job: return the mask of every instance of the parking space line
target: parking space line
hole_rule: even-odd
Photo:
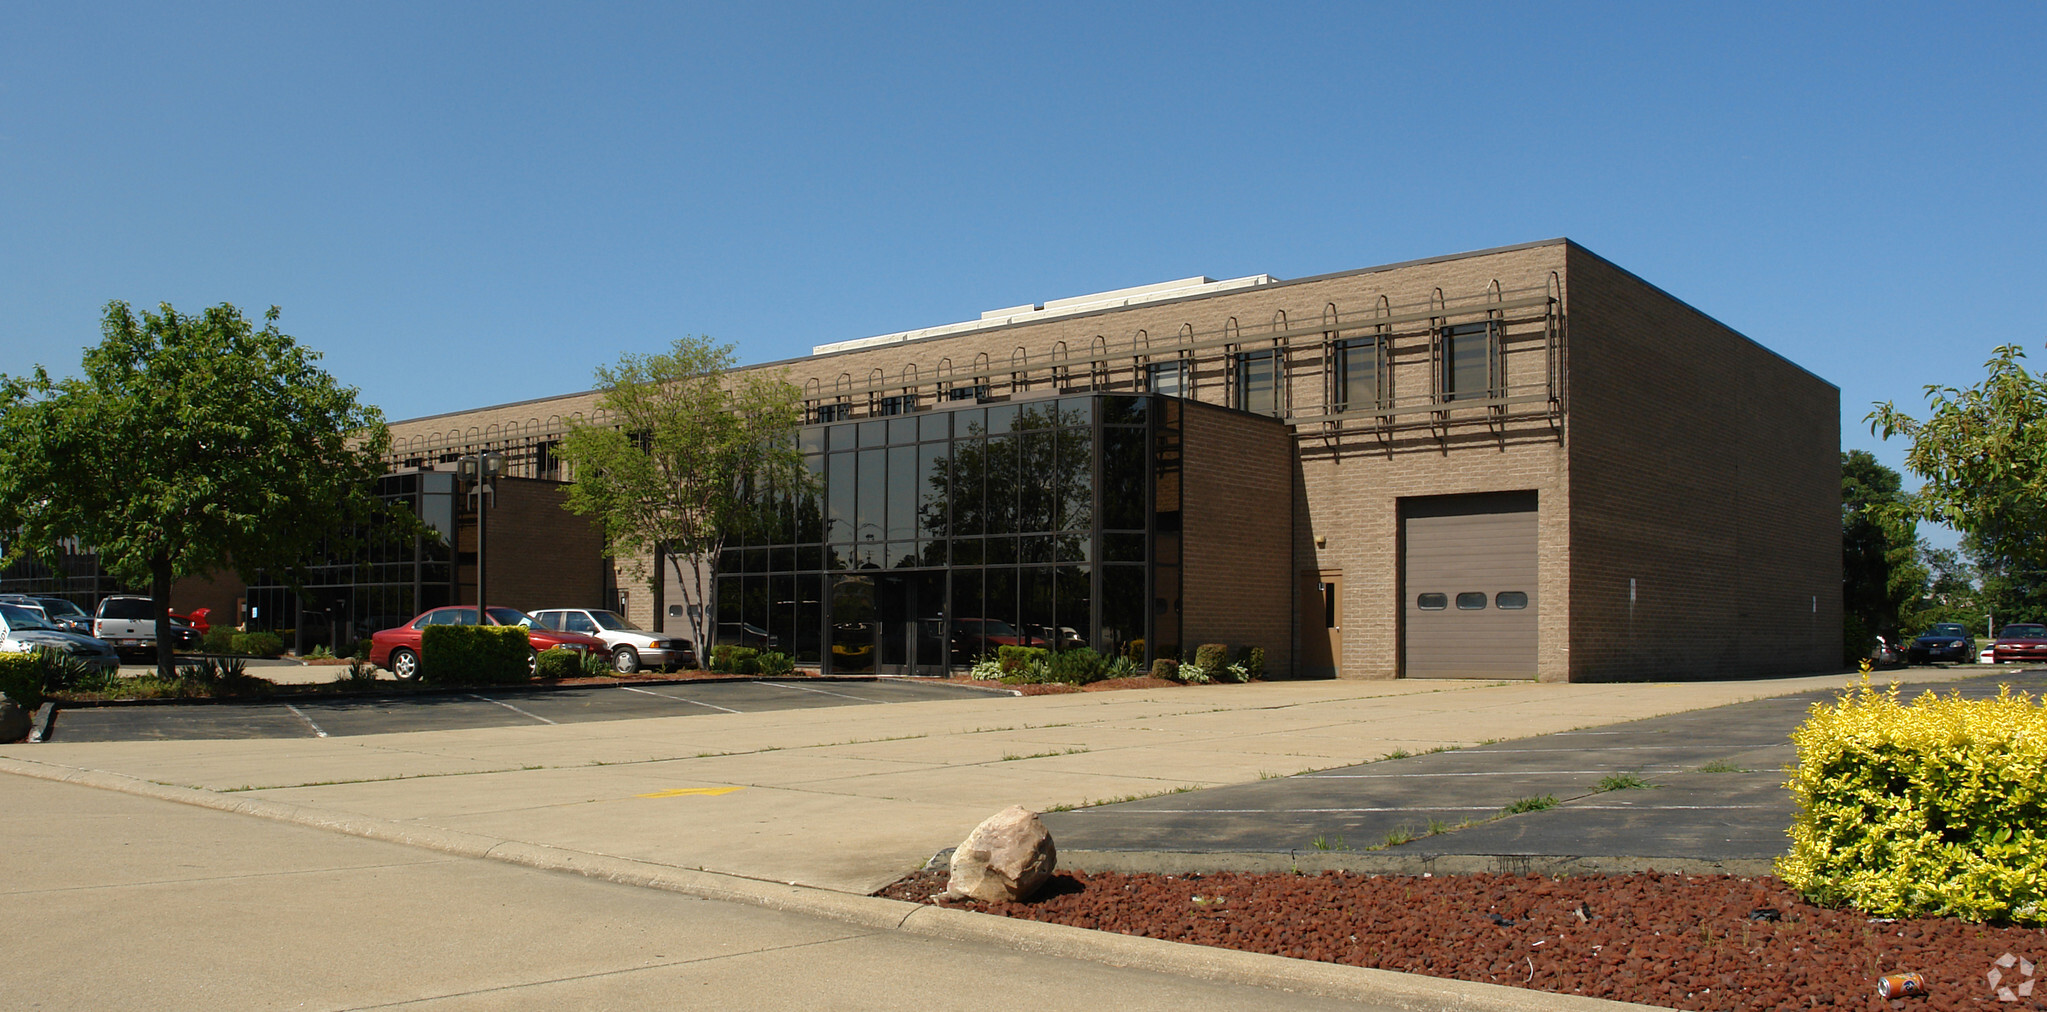
[[[643,689],[630,686],[620,685],[619,688],[632,692],[650,695],[734,714],[742,713],[742,711],[683,697]]]
[[[1585,770],[1512,770],[1464,772],[1378,774],[1300,774],[1290,779],[1387,779],[1410,778],[1500,776],[1516,776],[1529,777],[1611,774],[1613,769]],[[1640,767],[1645,772],[1655,768],[1655,766]]]
[[[768,682],[763,681],[759,684],[788,689],[794,689],[861,701],[883,703],[888,701],[817,689],[812,687]]]
[[[521,715],[548,725],[556,725],[558,722],[536,715],[506,702],[474,694],[464,694],[469,698],[494,704]]]
[[[288,703],[284,706],[294,715],[311,729],[316,737],[323,738],[328,737],[328,733],[321,728],[296,706]]]
[[[1391,806],[1383,807],[1246,809],[1118,809],[1115,814],[1123,815],[1198,814],[1264,814],[1273,815],[1296,814],[1330,814],[1396,812],[1457,812],[1474,811],[1497,812],[1501,806]],[[1075,814],[1082,814],[1095,809],[1077,809]]]

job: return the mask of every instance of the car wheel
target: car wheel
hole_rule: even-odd
[[[637,653],[631,646],[621,645],[614,650],[611,655],[611,665],[618,674],[629,675],[636,673],[640,667],[640,661]]]
[[[529,677],[537,676],[537,651],[529,646],[529,653],[528,657],[529,667]]]
[[[419,658],[414,652],[401,648],[393,651],[389,659],[390,670],[395,678],[400,681],[414,681],[419,677]]]

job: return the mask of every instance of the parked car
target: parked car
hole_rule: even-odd
[[[776,648],[773,638],[767,630],[751,624],[738,622],[719,623],[716,630],[716,643],[720,645],[728,645],[751,648],[765,652]]]
[[[40,649],[55,650],[109,672],[119,667],[119,659],[113,645],[99,639],[67,631],[45,619],[41,613],[20,605],[0,603],[0,652],[19,653]]]
[[[1959,623],[1936,623],[1910,642],[1907,648],[1907,657],[1910,663],[1919,664],[1937,661],[1950,661],[1958,663],[1973,663],[1977,653],[1973,636],[1965,626]]]
[[[692,641],[643,630],[616,612],[598,609],[541,609],[531,613],[535,627],[584,634],[602,640],[609,651],[612,668],[620,674],[632,674],[644,667],[661,668],[694,667],[698,664]]]
[[[172,619],[183,622],[197,630],[202,636],[210,631],[210,607],[203,607],[188,613],[180,613],[173,610],[170,614]]]
[[[371,638],[370,663],[390,671],[397,679],[409,681],[418,677],[420,648],[424,627],[435,624],[478,625],[477,607],[473,606],[446,606],[424,612],[404,625],[375,632]],[[573,632],[557,631],[535,626],[531,617],[512,608],[490,607],[486,609],[489,625],[525,627],[529,643],[529,668],[537,669],[537,652],[556,647],[582,652],[607,652],[606,644],[597,638]]]
[[[39,604],[47,620],[69,632],[92,636],[92,615],[69,599],[51,596],[33,596],[28,599]]]
[[[1978,657],[1978,663],[1989,664],[1996,663],[1994,652],[1994,645],[1987,643],[1981,646]]]
[[[150,598],[127,595],[114,595],[100,600],[94,615],[92,636],[112,644],[123,655],[147,655],[154,653],[157,638],[153,603]]]
[[[1006,622],[996,619],[962,618],[953,620],[953,647],[956,663],[971,663],[975,658],[994,653],[1003,646],[1051,647],[1051,641],[1045,638],[1020,632]]]
[[[1992,647],[1994,658],[1997,663],[2028,662],[2047,661],[2047,625],[2032,623],[2015,623],[2003,627]]]

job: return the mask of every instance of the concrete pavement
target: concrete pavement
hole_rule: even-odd
[[[44,744],[0,747],[0,771],[92,784],[475,856],[843,918],[829,897],[863,898],[1009,803],[1045,809],[1355,765],[1384,755],[1570,730],[1847,684],[1841,675],[1814,678],[1712,683],[1591,685],[1409,681],[1281,683],[1015,698],[995,697],[876,706],[312,739]],[[1442,994],[1409,1003],[1401,987],[1443,987],[1422,977],[1365,985],[1350,967],[1298,968],[1322,994],[1384,995],[1387,1005],[1449,1007]],[[1237,962],[1241,955],[1196,950],[1188,971]],[[1083,933],[1068,951],[1100,958],[1105,936]],[[1954,671],[1886,672],[1910,683],[1953,679]],[[1516,1008],[1539,999],[1516,991]],[[1457,999],[1465,1008],[1496,999]]]

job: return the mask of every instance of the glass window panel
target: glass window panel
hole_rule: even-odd
[[[774,572],[787,573],[797,568],[795,563],[796,551],[793,546],[777,546],[769,549],[769,571]]]
[[[835,672],[852,673],[873,671],[875,661],[875,602],[873,582],[869,577],[851,576],[837,578],[833,584],[829,616],[831,631],[831,670]]]
[[[978,538],[968,538],[951,540],[952,565],[957,566],[977,566],[983,564],[983,541]]]
[[[1447,608],[1448,602],[1447,595],[1440,593],[1424,593],[1417,596],[1417,608],[1421,610],[1443,610]]]
[[[1103,429],[1102,470],[1102,526],[1111,529],[1144,529],[1146,440],[1144,429]]]
[[[825,448],[825,428],[821,426],[811,426],[799,430],[798,439],[798,445],[800,450],[806,453],[815,453],[822,452]]]
[[[1058,482],[1055,491],[1054,529],[1069,531],[1089,531],[1093,522],[1093,467],[1092,434],[1089,429],[1062,429],[1056,435],[1056,451]]]
[[[1031,639],[1029,645],[1053,648],[1060,640],[1056,622],[1054,569],[1047,567],[1028,567],[1017,570],[1019,597],[1019,613],[1022,631]]]
[[[1002,535],[1000,536],[991,536],[983,540],[984,565],[1009,565],[1017,562],[1017,540],[1016,536]]]
[[[1339,347],[1337,383],[1338,387],[1339,409],[1353,411],[1374,408],[1380,406],[1379,385],[1379,342],[1375,339],[1358,339],[1342,343]]]
[[[1147,398],[1132,396],[1112,395],[1099,398],[1102,409],[1102,420],[1104,424],[1143,424],[1146,420]]]
[[[793,634],[794,656],[798,662],[808,664],[820,663],[822,651],[822,577],[815,574],[795,577],[796,602]]]
[[[1065,562],[1091,562],[1090,556],[1091,538],[1085,533],[1064,533],[1055,536],[1056,561]]]
[[[918,448],[912,444],[892,447],[887,452],[888,467],[885,536],[888,540],[907,540],[916,536],[918,459]]]
[[[985,408],[973,408],[952,413],[954,420],[953,430],[955,438],[967,436],[984,435],[988,433]]]
[[[985,519],[987,532],[991,534],[1012,534],[1017,532],[1017,444],[1014,436],[995,436],[987,440],[985,465],[986,481]]]
[[[1455,599],[1458,610],[1482,610],[1486,607],[1487,595],[1482,592],[1460,592]]]
[[[1153,363],[1147,366],[1147,387],[1151,392],[1167,396],[1182,397],[1187,395],[1188,364],[1183,360],[1176,359],[1167,361]]]
[[[983,617],[1001,621],[1013,627],[1018,625],[1017,598],[1017,570],[1013,569],[984,569],[986,590]]]
[[[941,567],[947,565],[947,541],[940,539],[919,541],[919,554],[922,561],[921,565],[928,567]]]
[[[856,465],[857,455],[849,452],[832,453],[828,458],[826,495],[828,503],[825,533],[827,540],[844,542],[852,539],[857,498]]]
[[[1141,563],[1145,561],[1145,535],[1137,533],[1121,534],[1112,534],[1101,535],[1103,560],[1109,562],[1128,562]]]
[[[1088,568],[1080,566],[1061,566],[1056,569],[1056,623],[1060,630],[1062,648],[1085,645],[1100,647],[1100,642],[1094,635],[1092,613],[1092,578]]]
[[[1011,431],[1017,414],[1017,406],[1012,404],[1006,404],[987,407],[987,432],[992,435],[1004,433]]]
[[[1145,604],[1144,568],[1136,566],[1107,566],[1102,568],[1101,617],[1102,628],[1099,641],[1105,654],[1109,656],[1129,656],[1135,662],[1142,664],[1149,662],[1144,650]]]
[[[1059,476],[1054,457],[1055,440],[1052,432],[1029,432],[1015,437],[1019,452],[1017,476],[1018,506],[1018,532],[1047,531],[1053,529],[1054,513],[1053,501]]]
[[[886,444],[886,422],[881,420],[857,422],[859,446],[863,448],[878,447]]]
[[[948,480],[949,446],[945,443],[927,443],[918,447],[915,486],[919,534],[931,537],[945,537],[949,532],[946,488]]]
[[[914,417],[902,417],[888,420],[888,441],[892,444],[916,442],[918,438],[918,419]]]
[[[921,564],[917,549],[917,542],[913,541],[887,542],[883,563],[884,567],[889,569],[913,567]]]
[[[1093,412],[1092,406],[1094,398],[1088,396],[1062,398],[1059,402],[1059,425],[1067,427],[1091,427]]]
[[[1525,609],[1528,605],[1528,595],[1524,592],[1500,592],[1495,595],[1495,607],[1502,610],[1518,610]]]
[[[796,626],[795,577],[785,575],[771,575],[767,580],[768,604],[766,628],[775,647],[785,652],[792,651]]]
[[[1028,535],[1019,539],[1019,552],[1018,561],[1024,563],[1048,563],[1054,561],[1053,535]]]
[[[1447,328],[1443,335],[1443,355],[1445,364],[1443,397],[1447,400],[1466,399],[1482,399],[1492,395],[1493,327],[1488,322]]]
[[[801,571],[816,571],[824,568],[824,549],[818,545],[803,545],[797,547],[794,569]]]
[[[857,426],[850,424],[836,424],[825,427],[827,450],[838,450],[851,449],[857,447]]]
[[[957,440],[953,445],[953,457],[947,487],[953,535],[977,535],[986,531],[985,480],[988,464],[988,450],[984,439]]]
[[[974,636],[975,627],[971,621],[983,617],[985,610],[983,595],[983,571],[976,568],[954,568],[949,575],[951,587],[951,607],[948,617],[951,621],[951,664],[966,665],[975,662],[978,643]]]
[[[858,456],[857,499],[851,540],[863,544],[879,542],[884,529],[886,481],[886,449],[863,449]]]
[[[1264,414],[1275,414],[1277,409],[1274,354],[1270,351],[1239,354],[1237,362],[1238,380],[1237,407],[1245,411]]]
[[[949,438],[952,412],[934,411],[918,417],[919,438],[923,440],[941,440]]]

